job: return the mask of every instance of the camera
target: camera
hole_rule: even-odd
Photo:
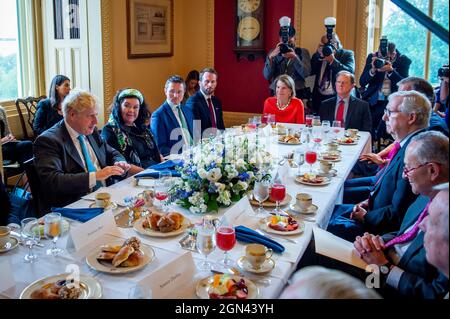
[[[449,77],[449,65],[444,65],[444,66],[438,69],[438,77],[442,78],[443,77]]]
[[[376,69],[380,69],[385,65],[386,65],[388,57],[388,40],[386,36],[383,36],[380,40],[379,52],[380,52],[381,57],[377,57],[374,61],[374,66]]]
[[[285,16],[279,20],[280,25],[280,29],[279,34],[282,42],[279,46],[280,50],[280,55],[288,53],[288,52],[292,51],[293,47],[289,42],[289,38],[293,37],[295,34],[295,29],[291,28],[290,23],[291,25],[291,20],[289,17]]]
[[[322,52],[323,56],[327,57],[333,54],[336,49],[332,42],[333,37],[334,29],[336,25],[336,19],[333,17],[326,17],[324,21],[325,26],[327,31],[326,38],[327,36],[327,42],[322,49]]]

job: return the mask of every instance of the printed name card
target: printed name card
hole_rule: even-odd
[[[141,286],[142,290],[151,289],[153,299],[161,299],[166,297],[187,284],[194,277],[196,270],[195,264],[193,260],[191,252],[187,252],[182,255],[171,262],[158,269],[150,275],[138,282],[138,285]]]
[[[3,260],[5,261],[0,261],[0,292],[6,291],[7,290],[15,286],[15,283],[11,269],[11,266],[9,260]]]
[[[227,225],[235,225],[242,215],[249,214],[247,213],[252,213],[252,209],[251,205],[247,196],[244,196],[241,200],[234,204],[225,212],[222,218],[222,224]]]
[[[119,236],[120,234],[117,228],[115,220],[111,210],[108,210],[93,219],[76,227],[71,228],[67,242],[67,249],[73,251],[78,251],[89,243],[94,241],[104,235],[109,234]]]

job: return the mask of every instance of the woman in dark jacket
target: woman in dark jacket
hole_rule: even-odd
[[[57,75],[52,80],[49,92],[49,98],[39,101],[33,124],[33,131],[36,137],[63,119],[61,108],[63,100],[70,92],[70,79],[63,75]]]
[[[162,158],[154,138],[150,130],[146,125],[146,121],[150,116],[148,109],[143,96],[138,90],[132,89],[123,89],[118,92],[114,98],[113,104],[111,107],[111,114],[108,122],[102,130],[102,136],[107,143],[121,153],[132,166],[130,173],[136,173],[150,166],[161,162]]]

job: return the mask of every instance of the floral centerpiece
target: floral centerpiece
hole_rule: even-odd
[[[239,201],[246,193],[252,189],[255,180],[270,177],[260,169],[271,165],[271,155],[265,151],[263,145],[258,140],[258,135],[252,134],[235,136],[222,136],[205,140],[200,144],[184,153],[184,160],[180,165],[181,178],[170,189],[171,200],[195,213],[200,214],[208,212],[218,211],[219,207],[228,207],[234,202]]]

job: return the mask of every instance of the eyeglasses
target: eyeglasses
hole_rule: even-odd
[[[394,113],[401,113],[401,111],[392,111],[386,108],[385,107],[384,114],[387,115],[389,117]]]
[[[428,162],[421,164],[416,167],[409,169],[406,167],[403,168],[403,173],[406,177],[407,176],[412,172],[415,170],[416,170],[426,165],[431,164],[442,165],[442,164],[435,162]]]

